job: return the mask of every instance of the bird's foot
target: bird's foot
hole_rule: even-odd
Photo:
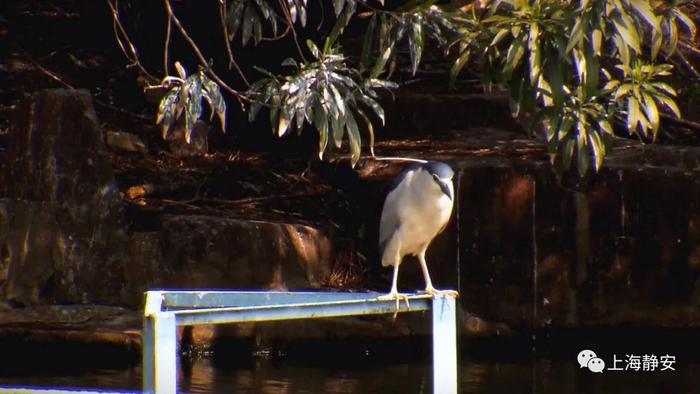
[[[448,297],[457,298],[459,297],[459,293],[457,291],[453,290],[438,290],[432,287],[429,287],[425,289],[425,293],[433,297],[433,298],[442,297]]]
[[[394,319],[395,319],[400,309],[400,302],[402,299],[405,303],[407,309],[410,309],[410,303],[409,305],[408,295],[396,292],[397,291],[393,291],[385,295],[379,296],[376,298],[383,301],[394,300],[396,301],[396,310],[394,314]]]

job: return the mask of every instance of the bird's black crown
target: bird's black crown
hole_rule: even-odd
[[[429,161],[426,163],[421,164],[421,168],[428,172],[432,175],[436,175],[440,178],[447,179],[452,178],[454,173],[453,169],[445,163],[437,161]]]

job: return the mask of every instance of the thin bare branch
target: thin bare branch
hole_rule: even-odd
[[[166,34],[165,38],[164,49],[164,75],[166,76],[170,75],[169,70],[169,49],[171,36],[172,20],[171,18],[167,18]]]
[[[699,123],[669,115],[664,113],[660,114],[660,116],[663,121],[672,124],[690,129],[697,132],[700,132],[700,123]]]
[[[299,54],[303,62],[307,63],[307,61],[304,55],[301,47],[299,43],[297,35],[295,30],[293,24],[290,11],[287,5],[283,0],[277,0],[280,6],[286,19],[286,23],[291,30],[294,42],[297,48]]]
[[[700,79],[700,74],[691,63],[690,63],[682,52],[679,51],[675,53],[680,60],[680,61],[685,67],[693,76],[696,79]]]
[[[180,21],[174,13],[171,6],[170,0],[163,0],[168,16],[172,21],[180,32],[183,37],[188,43],[194,52],[200,62],[201,65],[211,77],[214,80],[225,90],[237,98],[243,108],[243,100],[249,100],[245,95],[234,89],[224,82],[213,70],[197,45],[189,35],[182,25]]]
[[[287,36],[291,29],[289,25],[285,22],[286,28],[284,32],[279,35],[271,37],[263,37],[262,36],[261,41],[277,41]]]
[[[250,83],[247,79],[237,63],[234,59],[230,42],[229,37],[228,27],[226,21],[226,16],[227,12],[226,7],[226,0],[220,0],[220,19],[223,31],[224,37],[225,45],[227,52],[229,63],[229,68],[234,67],[247,87],[250,87]]]
[[[229,62],[229,70],[234,62],[234,60],[229,37],[228,26],[226,22],[227,11],[226,6],[226,0],[221,0],[219,9],[220,13],[220,20],[222,28],[224,35],[225,46]]]
[[[21,47],[17,46],[17,48],[27,59],[31,63],[39,70],[68,89],[76,89],[72,85],[66,82],[54,73],[41,65],[36,61]]]
[[[682,48],[686,50],[691,54],[697,57],[700,57],[700,50],[697,48],[684,42],[679,42],[679,44]]]
[[[126,57],[132,62],[128,67],[137,67],[142,73],[145,76],[153,83],[157,83],[158,79],[151,74],[144,68],[140,62],[136,48],[134,46],[120,21],[117,9],[118,7],[118,0],[114,0],[114,4],[111,0],[105,0],[109,7],[112,13],[113,22],[113,26],[115,34],[115,38]],[[127,42],[129,50],[127,50],[122,40]]]

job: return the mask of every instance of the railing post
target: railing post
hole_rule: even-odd
[[[171,312],[160,312],[145,316],[144,321],[143,346],[143,389],[145,393],[166,394],[175,394],[177,385],[177,330],[175,314]]]
[[[433,377],[434,381],[433,385],[435,394],[457,394],[457,367],[456,302],[454,297],[446,296],[434,297],[432,304],[433,330]]]

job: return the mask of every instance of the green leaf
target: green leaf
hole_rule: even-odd
[[[370,139],[369,144],[370,152],[372,157],[375,157],[374,151],[375,137],[373,125],[369,118],[368,117],[361,109],[357,108],[356,109],[357,114],[361,116],[365,122],[368,132]]]
[[[306,41],[307,46],[311,52],[313,56],[317,59],[320,59],[322,55],[319,49],[312,40],[308,39]]]
[[[632,21],[625,14],[619,13],[612,14],[613,26],[623,40],[623,44],[625,44],[631,48],[637,53],[641,53],[641,47],[638,33]]]
[[[649,0],[628,0],[631,7],[651,26],[654,31],[660,32],[661,30],[659,18],[656,15],[653,10]]]
[[[679,38],[678,36],[677,25],[672,22],[668,22],[668,28],[666,33],[668,40],[666,45],[664,49],[668,55],[673,54],[676,50],[678,43]]]
[[[175,63],[175,67],[178,74],[180,78],[184,80],[185,79],[187,78],[187,74],[186,70],[179,61],[176,61]]]
[[[333,137],[336,148],[340,148],[342,144],[342,138],[344,134],[345,124],[345,116],[338,114],[338,116],[331,118],[331,126],[333,134]]]
[[[651,58],[652,60],[656,59],[657,56],[661,48],[663,41],[663,34],[659,31],[654,30],[652,33],[651,54]]]
[[[614,135],[612,127],[609,121],[605,119],[599,119],[598,124],[601,129],[606,133],[610,135]]]
[[[392,46],[388,46],[384,51],[380,57],[377,60],[370,73],[370,78],[373,79],[380,75],[384,68],[388,60],[391,55],[393,48]]]
[[[385,123],[385,114],[383,109],[379,103],[378,103],[373,99],[369,97],[364,95],[360,95],[359,98],[360,101],[369,106],[380,119],[382,121],[382,125],[386,124]]]
[[[603,35],[601,29],[597,28],[591,33],[591,42],[596,56],[601,56],[602,39]]]
[[[243,16],[242,39],[242,45],[246,46],[252,35],[253,27],[257,20],[257,16],[252,2],[248,2]]]
[[[237,0],[232,2],[233,6],[228,9],[227,19],[229,36],[228,39],[230,42],[234,37],[239,28],[245,6],[247,2],[243,0]]]
[[[569,52],[581,42],[584,36],[585,20],[581,17],[577,17],[573,28],[572,29],[570,37],[566,48],[566,52]]]
[[[627,128],[630,133],[634,132],[639,121],[639,104],[637,100],[633,97],[627,97]]]
[[[681,21],[685,26],[689,33],[691,39],[694,39],[696,35],[696,26],[692,19],[678,8],[674,8],[672,12],[675,18]]]
[[[253,24],[253,33],[254,45],[258,45],[262,39],[262,24],[258,17],[256,15],[256,23]]]
[[[368,68],[370,64],[370,58],[372,51],[373,44],[375,36],[374,36],[377,23],[377,15],[375,12],[372,16],[368,24],[367,29],[365,33],[361,55],[361,65],[363,69]]]
[[[330,84],[330,89],[333,95],[333,101],[335,104],[338,110],[341,115],[345,116],[346,110],[345,103],[342,96],[339,91],[334,84]]]
[[[281,137],[285,135],[289,127],[290,119],[291,115],[287,112],[286,108],[282,108],[279,113],[279,120],[277,133],[278,137]]]
[[[356,4],[354,0],[348,0],[347,3],[343,0],[341,0],[341,3],[346,3],[345,5],[343,14],[339,16],[337,20],[325,42],[324,47],[324,53],[328,53],[335,43],[339,34],[343,32],[344,29],[347,25],[355,12]]]
[[[226,105],[225,101],[222,96],[218,85],[213,81],[206,77],[204,79],[205,92],[204,97],[208,99],[212,112],[212,118],[215,111],[220,123],[221,131],[225,133],[226,129]]]
[[[616,101],[625,96],[631,91],[634,86],[634,85],[626,83],[627,84],[622,84],[615,92],[613,99]]]
[[[550,55],[550,61],[553,60],[551,64],[546,67],[548,80],[550,87],[551,85],[552,98],[555,106],[560,107],[563,103],[566,96],[566,92],[564,90],[562,63],[558,61],[556,57]]]
[[[655,99],[664,105],[668,108],[668,109],[672,111],[674,115],[678,118],[681,118],[681,112],[678,107],[674,100],[664,95],[658,95],[654,97],[657,98]]]
[[[618,88],[620,86],[621,82],[618,80],[611,80],[605,84],[603,88],[603,91],[607,91],[611,92]]]
[[[584,50],[584,57],[586,58],[585,79],[585,92],[587,97],[595,95],[599,88],[600,78],[600,68],[601,68],[599,60],[592,47],[586,47]]]
[[[505,78],[509,78],[513,71],[518,65],[525,51],[525,48],[523,44],[519,39],[515,39],[511,44],[508,51],[503,71]]]
[[[642,94],[643,99],[643,103],[642,108],[646,116],[649,121],[654,137],[657,134],[659,125],[659,116],[658,109],[655,102],[651,96],[646,93]]]
[[[410,29],[410,33],[408,37],[409,41],[409,47],[411,62],[411,67],[412,75],[415,75],[416,72],[421,59],[423,48],[424,43],[423,43],[422,20],[421,18],[416,18],[416,20],[411,24]]]
[[[529,55],[530,77],[530,85],[536,85],[538,80],[541,73],[542,51],[540,46],[536,45],[533,50],[531,50]]]
[[[631,57],[630,53],[629,48],[622,36],[618,34],[614,34],[613,39],[615,46],[618,52],[619,58],[622,64],[627,65],[631,64]]]
[[[594,170],[597,171],[602,167],[603,161],[606,154],[605,145],[602,141],[600,136],[597,131],[593,130],[588,133],[588,137],[590,144],[591,150],[594,160]]]
[[[590,165],[590,155],[587,142],[586,133],[582,134],[578,134],[576,140],[577,154],[576,152],[577,160],[577,166],[578,172],[581,177],[585,176],[588,172]]]
[[[176,86],[166,93],[160,103],[156,123],[161,125],[163,139],[166,138],[176,118],[175,115],[175,110],[178,104],[180,86]]]
[[[494,47],[507,36],[510,34],[510,31],[505,29],[501,29],[503,30],[499,30],[497,34],[495,35],[493,39],[489,45],[489,47]]]
[[[315,126],[319,133],[319,159],[322,160],[323,159],[323,155],[327,147],[329,138],[328,127],[328,115],[325,111],[322,105],[316,102],[313,108],[313,122]]]
[[[450,70],[449,88],[453,88],[457,77],[466,63],[470,57],[470,52],[469,48],[465,48],[455,61],[452,66]]]
[[[347,128],[351,154],[351,165],[354,167],[359,160],[361,153],[361,139],[358,126],[354,117],[352,111],[348,111],[347,115],[346,124],[346,128]]]
[[[341,12],[345,3],[345,0],[333,0],[333,5],[336,17],[337,16],[341,13]]]
[[[562,156],[563,164],[566,169],[570,168],[573,158],[574,154],[574,150],[576,146],[574,139],[569,138],[563,143]]]

